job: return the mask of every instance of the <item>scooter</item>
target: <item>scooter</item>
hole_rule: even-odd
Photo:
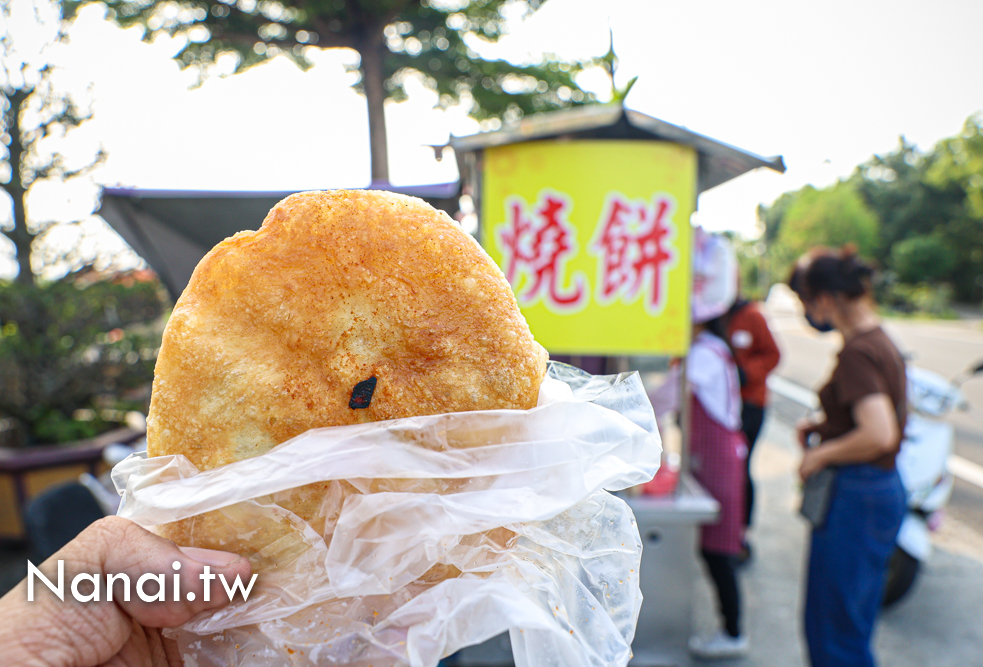
[[[933,372],[914,366],[907,368],[909,412],[903,440],[896,465],[907,493],[908,509],[896,540],[897,546],[890,560],[883,601],[885,608],[893,605],[908,593],[917,577],[921,563],[927,561],[932,551],[930,535],[941,524],[942,512],[952,494],[953,480],[947,464],[953,448],[954,434],[952,425],[941,419],[956,409],[966,410],[970,407],[959,387],[969,378],[983,371],[983,360],[951,380]]]

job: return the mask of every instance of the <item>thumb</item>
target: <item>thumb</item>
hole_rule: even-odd
[[[231,588],[238,577],[248,587],[252,570],[248,560],[234,553],[183,547],[150,532],[128,520],[117,517],[107,517],[90,526],[68,548],[80,554],[92,554],[80,557],[79,561],[96,560],[97,572],[126,576],[114,579],[112,588],[113,600],[124,612],[142,625],[149,627],[177,627],[202,612],[221,608],[229,604],[230,598],[223,580]],[[107,600],[110,592],[107,588],[104,595]]]

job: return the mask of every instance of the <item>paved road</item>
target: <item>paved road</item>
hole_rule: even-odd
[[[972,363],[983,360],[983,327],[979,320],[944,321],[938,322],[899,320],[890,320],[884,326],[904,354],[910,355],[912,363],[951,378]],[[772,327],[784,355],[777,375],[803,387],[817,389],[831,371],[841,340],[837,333],[820,334],[808,327],[795,309],[795,303],[778,292],[769,301],[768,307]],[[957,477],[947,514],[950,531],[943,530],[940,539],[955,536],[968,545],[983,544],[983,487]],[[983,466],[983,374],[963,384],[963,391],[972,407],[968,412],[954,414],[946,418],[954,425],[956,439],[954,449],[955,455],[977,466]]]

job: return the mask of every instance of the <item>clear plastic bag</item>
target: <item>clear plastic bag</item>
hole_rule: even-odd
[[[626,665],[642,598],[638,584],[641,544],[630,508],[610,492],[650,481],[660,464],[661,442],[652,409],[637,373],[595,377],[553,362],[533,410],[454,413],[310,431],[259,456],[200,473],[184,456],[132,456],[115,467],[112,477],[123,498],[119,514],[149,528],[202,515],[233,540],[261,529],[270,542],[250,560],[259,575],[248,599],[200,616],[171,633],[189,667],[240,665],[334,665],[434,667],[440,658],[509,630],[516,667]],[[287,509],[298,486],[326,482],[317,521],[305,521]]]

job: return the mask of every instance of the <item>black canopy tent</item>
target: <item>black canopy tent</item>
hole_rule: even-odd
[[[268,192],[246,191],[184,191],[119,188],[104,188],[98,213],[153,268],[174,299],[182,292],[198,262],[216,244],[240,231],[258,229],[270,209],[293,191]],[[456,182],[435,185],[400,187],[374,187],[423,198],[436,207],[452,213],[456,211],[459,186]]]

